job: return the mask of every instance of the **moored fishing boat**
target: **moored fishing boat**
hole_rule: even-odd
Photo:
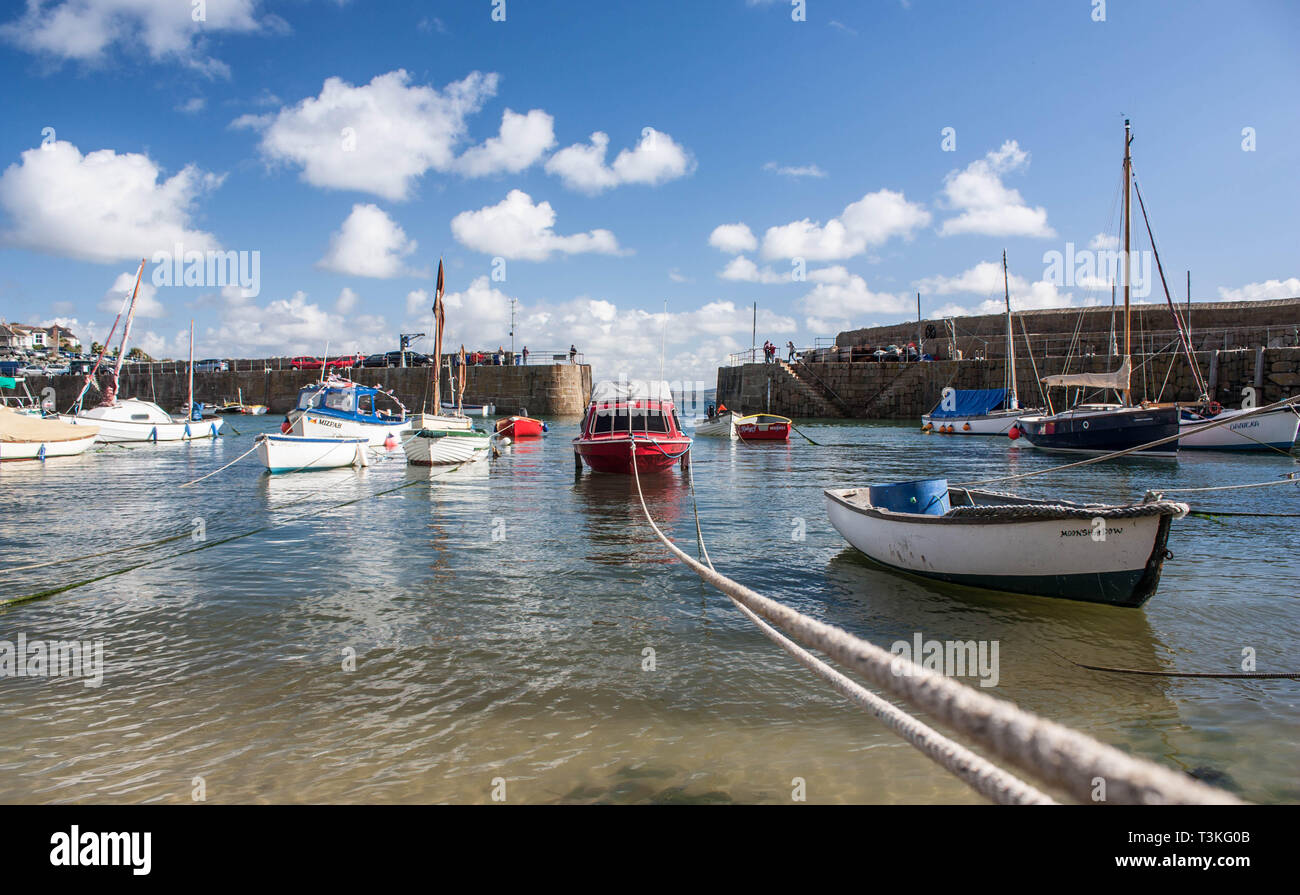
[[[360,384],[336,375],[330,375],[322,380],[300,389],[295,408],[287,414],[285,433],[307,437],[366,438],[370,445],[381,445],[401,438],[411,430],[412,422],[404,405],[390,392]]]
[[[739,438],[745,441],[789,441],[792,419],[774,414],[762,413],[743,415],[727,410],[725,406],[715,411],[711,405],[707,417],[696,424],[694,431],[696,436]]]
[[[1160,499],[1127,505],[1087,505],[1063,501],[1032,500],[999,493],[952,487],[942,480],[824,491],[830,522],[851,545],[877,564],[894,571],[940,581],[979,588],[1128,607],[1140,607],[1158,588],[1171,520],[1187,515],[1188,505]]]
[[[409,465],[430,466],[462,463],[485,456],[491,446],[491,436],[484,432],[470,428],[441,429],[421,428],[411,433],[402,443]]]
[[[683,433],[667,382],[659,381],[601,381],[594,388],[579,436],[573,440],[576,472],[584,462],[592,471],[632,474],[634,462],[637,473],[664,471],[680,460],[684,468],[688,463],[692,439]]]
[[[102,442],[158,442],[185,441],[218,436],[223,420],[206,417],[191,419],[186,416],[173,417],[155,403],[138,398],[122,398],[118,396],[121,368],[127,353],[127,346],[145,264],[142,258],[134,288],[113,326],[93,368],[85,377],[83,386],[74,402],[72,414],[58,416],[61,421],[75,425],[90,425],[98,428],[98,440]],[[110,340],[125,312],[125,320],[110,383],[104,387],[102,400],[98,406],[83,409],[83,401],[89,389],[97,386],[95,375],[104,359]],[[191,376],[189,408],[193,408],[192,365],[192,338],[191,334]]]
[[[238,399],[234,401],[227,400],[221,405],[213,409],[216,414],[227,415],[265,415],[268,410],[267,405],[259,404],[247,404],[243,402],[242,389],[238,390]]]
[[[495,430],[498,435],[514,439],[530,437],[541,437],[548,429],[546,423],[540,420],[525,416],[512,416],[496,421]]]
[[[470,415],[486,417],[497,414],[495,405],[491,403],[485,404],[464,404],[458,405],[448,402],[442,402],[440,406],[443,411],[458,411]]]
[[[1070,388],[1112,390],[1123,398],[1120,404],[1095,403],[1081,404],[1060,413],[1026,413],[1007,433],[1013,439],[1023,436],[1033,447],[1048,451],[1078,453],[1108,453],[1133,449],[1178,435],[1179,417],[1176,407],[1148,404],[1132,405],[1130,386],[1132,348],[1131,343],[1131,193],[1132,169],[1130,124],[1126,119],[1123,167],[1123,293],[1124,299],[1123,360],[1118,370],[1110,373],[1083,373],[1046,376],[1042,381],[1050,387]],[[1169,443],[1137,451],[1131,456],[1176,458],[1179,440],[1174,438]]]
[[[1000,389],[960,390],[946,387],[942,390],[940,402],[931,412],[922,416],[922,431],[949,434],[980,435],[1006,435],[1020,415],[1042,413],[1041,409],[1020,409],[1018,396],[1013,318],[1009,295],[1009,277],[1005,249],[1003,256],[1008,361],[1005,387]]]
[[[364,467],[369,465],[369,443],[366,437],[336,438],[326,437],[322,438],[280,434],[265,433],[258,436],[256,442],[256,451],[259,461],[273,474],[312,470],[333,469],[351,466]]]
[[[1182,450],[1261,451],[1277,450],[1289,453],[1294,447],[1300,430],[1300,415],[1289,407],[1250,415],[1240,420],[1214,428],[1195,431],[1206,423],[1242,416],[1249,413],[1249,409],[1224,409],[1215,404],[1181,407],[1179,445]]]
[[[75,426],[53,419],[46,419],[0,405],[0,461],[23,460],[43,460],[53,457],[74,456],[85,452],[96,440],[99,431],[94,427],[85,425]]]

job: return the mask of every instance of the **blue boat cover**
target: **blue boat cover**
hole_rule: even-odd
[[[1007,389],[999,388],[996,389],[964,390],[953,390],[955,401],[953,409],[944,409],[942,400],[931,413],[931,417],[952,417],[985,414],[1001,406],[1006,401]]]

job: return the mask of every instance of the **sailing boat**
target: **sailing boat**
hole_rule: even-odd
[[[121,340],[112,373],[112,384],[105,387],[101,404],[83,410],[83,401],[88,389],[95,385],[95,374],[104,358],[107,346],[117,325],[116,321],[97,360],[74,403],[73,413],[58,417],[65,423],[99,426],[98,440],[102,442],[152,442],[183,441],[216,436],[224,422],[219,419],[175,419],[156,403],[138,398],[118,398],[121,368],[126,356],[129,336],[146,261],[142,258],[134,287],[125,311],[125,318]],[[118,320],[123,320],[121,311]]]
[[[1131,189],[1132,171],[1130,122],[1126,119],[1123,167],[1124,275],[1124,356],[1119,369],[1111,373],[1087,373],[1052,375],[1041,380],[1050,387],[1112,389],[1121,395],[1122,403],[1083,403],[1061,413],[1039,413],[1022,416],[1008,433],[1013,439],[1023,436],[1036,448],[1047,451],[1077,453],[1107,453],[1132,449],[1179,434],[1179,413],[1176,407],[1145,404],[1134,406],[1131,402]],[[1134,452],[1131,456],[1177,458],[1178,443],[1176,439],[1168,443]]]
[[[1041,408],[1021,409],[1018,400],[1013,319],[1009,297],[1009,279],[1005,249],[1003,255],[1004,279],[1004,294],[1006,309],[1008,366],[1006,387],[1001,389],[959,390],[945,387],[940,403],[930,413],[922,416],[922,432],[938,431],[947,434],[982,435],[1006,435],[1018,418],[1026,414],[1042,413]]]
[[[459,400],[454,413],[444,414],[424,412],[414,415],[412,422],[412,436],[403,444],[409,465],[427,466],[460,463],[476,458],[486,452],[490,445],[490,435],[473,428],[471,421],[459,410]],[[434,362],[431,367],[433,401],[436,407],[439,403],[443,331],[445,326],[444,285],[444,267],[440,258],[433,309],[435,328]],[[464,346],[460,350],[461,369],[464,370]],[[463,373],[459,395],[463,398],[464,386]]]

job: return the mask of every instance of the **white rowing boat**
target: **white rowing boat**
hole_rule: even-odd
[[[1043,501],[948,486],[943,479],[920,483],[828,490],[824,491],[830,522],[850,544],[878,564],[895,571],[945,582],[994,590],[1131,607],[1141,606],[1157,589],[1171,521],[1188,513],[1187,504],[1158,500],[1120,506],[1075,504],[1067,501]],[[894,488],[931,485],[912,492],[911,505],[894,500]]]
[[[342,438],[321,438],[279,434],[263,434],[258,436],[256,443],[257,457],[272,474],[312,470],[333,469],[351,466],[360,468],[369,466],[368,439],[364,437]]]

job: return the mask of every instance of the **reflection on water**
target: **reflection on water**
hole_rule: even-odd
[[[209,442],[104,449],[83,457],[0,467],[0,567],[37,566],[3,574],[4,597],[122,572],[37,602],[0,610],[0,638],[103,639],[108,664],[99,689],[70,678],[0,678],[0,800],[188,802],[194,777],[203,776],[210,801],[488,802],[493,778],[504,777],[511,802],[789,802],[792,777],[803,777],[814,802],[976,802],[977,797],[800,669],[660,547],[643,520],[631,479],[574,472],[570,447],[577,420],[555,422],[546,438],[507,445],[500,458],[448,470],[407,468],[399,451],[367,468],[268,476],[250,458],[192,488],[178,488],[249,450],[253,431],[275,431],[276,421],[240,420],[242,435]],[[1294,682],[1195,680],[1117,675],[1080,668],[1072,662],[1150,669],[1236,670],[1244,647],[1256,650],[1260,671],[1300,668],[1297,529],[1285,519],[1183,520],[1175,524],[1161,588],[1142,611],[1011,596],[913,581],[876,569],[847,547],[826,521],[821,489],[942,473],[957,482],[1048,467],[1054,460],[1006,441],[918,436],[911,427],[860,424],[799,424],[821,446],[697,440],[694,469],[704,536],[721,572],[883,646],[914,638],[999,642],[999,695],[1135,753],[1204,775],[1259,801],[1300,801],[1294,770],[1300,718]],[[1015,486],[1020,493],[1106,500],[1131,499],[1149,488],[1259,481],[1294,467],[1281,457],[1197,457],[1177,463],[1137,462],[1045,475]],[[646,501],[659,524],[690,553],[697,549],[688,480],[676,469],[643,479]],[[1222,510],[1300,512],[1300,488],[1210,494],[1203,504]],[[179,535],[183,538],[137,550],[120,549]]]

